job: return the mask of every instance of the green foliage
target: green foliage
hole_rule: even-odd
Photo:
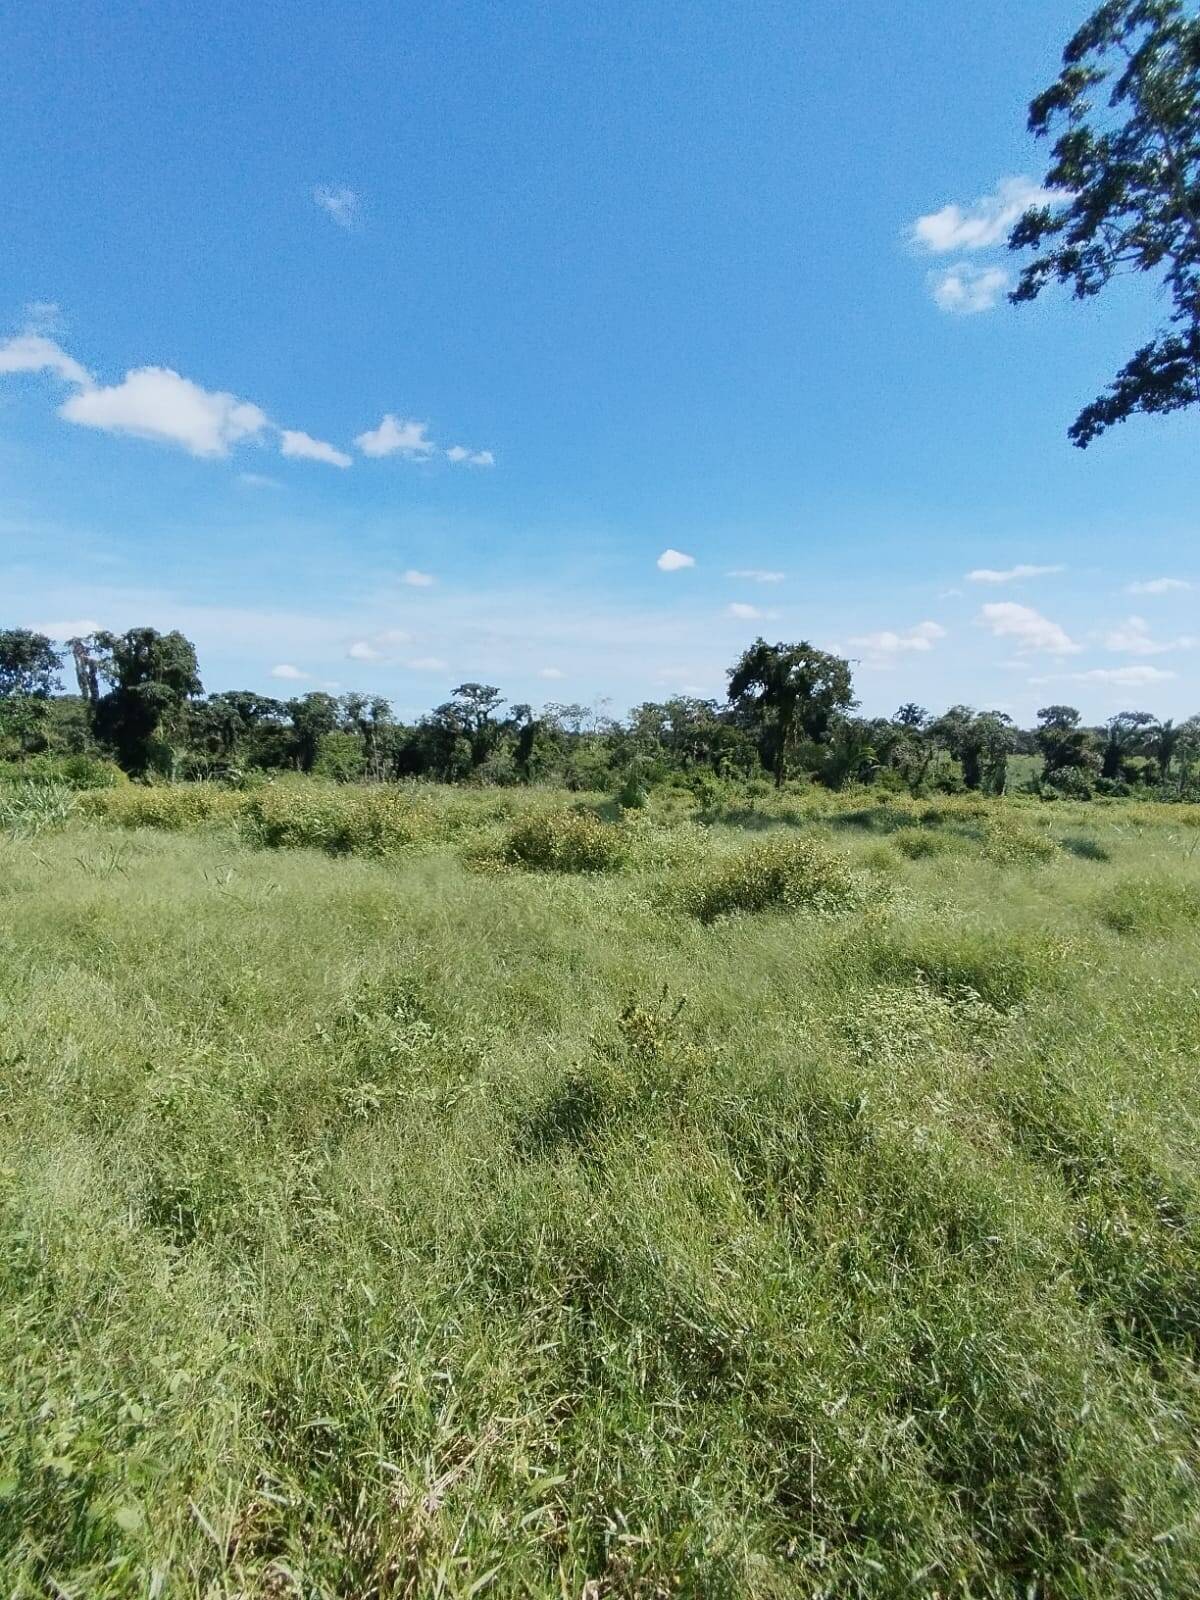
[[[27,758],[19,762],[0,763],[0,782],[16,782],[62,784],[77,790],[117,787],[128,783],[127,775],[113,762],[98,756],[82,754],[59,756],[44,754]]]
[[[1195,921],[1181,920],[1149,940],[1113,937],[1098,918],[1105,875],[1065,850],[1031,872],[980,860],[995,818],[1058,837],[1111,826],[1128,880],[1200,890],[1199,810],[1183,805],[890,798],[806,788],[732,796],[701,829],[686,787],[662,792],[612,832],[628,842],[621,874],[467,873],[460,858],[531,812],[563,810],[562,793],[343,785],[293,778],[253,792],[185,785],[86,792],[65,827],[1,841],[0,1115],[0,1585],[11,1595],[225,1595],[732,1596],[1060,1595],[1095,1600],[1187,1595],[1199,1587],[1200,1178]],[[867,889],[838,916],[693,918],[668,893],[679,880],[767,844],[817,846],[835,829],[851,877],[886,850],[891,897]],[[313,798],[340,825],[377,789],[410,806],[422,843],[377,856],[259,849],[219,809]],[[958,842],[928,870],[888,843],[908,829]],[[119,831],[102,819],[143,803],[175,809],[168,831]]]
[[[31,838],[46,831],[61,828],[69,820],[75,799],[74,791],[67,784],[51,782],[23,782],[0,786],[0,832],[19,838]]]
[[[503,857],[515,865],[554,872],[585,873],[608,872],[620,867],[627,853],[628,841],[619,827],[601,821],[593,812],[574,810],[559,810],[521,817],[509,827],[503,846]]]
[[[767,738],[776,786],[781,787],[786,776],[788,755],[794,743],[801,738],[817,744],[824,740],[836,714],[854,705],[849,663],[844,659],[822,651],[807,643],[770,645],[760,637],[745,652],[729,673],[728,700],[762,724]]]
[[[863,879],[853,871],[846,860],[811,838],[771,838],[710,863],[681,885],[679,894],[687,911],[706,922],[726,914],[774,909],[826,912],[843,911],[862,904],[868,892]]]
[[[1183,883],[1161,874],[1153,876],[1124,878],[1110,888],[1099,903],[1101,921],[1108,927],[1122,935],[1163,936],[1181,927],[1200,923],[1200,894],[1195,885]]]
[[[1200,387],[1200,19],[1178,0],[1105,0],[1065,46],[1061,76],[1030,104],[1029,127],[1040,138],[1060,129],[1044,184],[1062,203],[1032,207],[1013,229],[1011,248],[1041,251],[1024,269],[1013,300],[1033,300],[1049,282],[1070,283],[1077,300],[1101,294],[1113,278],[1131,271],[1160,273],[1171,306],[1167,327],[1135,353],[1104,394],[1084,408],[1070,429],[1071,441],[1084,448],[1110,426],[1137,413],[1163,414],[1196,404]]]

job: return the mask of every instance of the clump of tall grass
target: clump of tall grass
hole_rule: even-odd
[[[406,790],[391,786],[364,787],[290,783],[264,787],[249,796],[244,809],[244,830],[253,841],[267,848],[315,848],[331,855],[355,855],[383,857],[406,851],[431,838],[438,831],[436,817]]]
[[[27,782],[0,787],[0,831],[18,838],[32,838],[41,833],[64,826],[69,819],[76,802],[75,793],[68,784],[48,782]]]
[[[1194,886],[1161,874],[1147,877],[1128,877],[1115,884],[1099,902],[1100,919],[1105,926],[1122,935],[1162,936],[1186,925],[1200,923],[1200,891]]]
[[[565,873],[599,873],[618,869],[625,861],[628,849],[628,836],[620,826],[606,823],[593,813],[580,810],[559,810],[532,814],[514,821],[507,831],[501,848],[504,859],[516,866]]]
[[[837,912],[863,904],[872,892],[869,881],[850,866],[846,859],[811,837],[772,837],[725,857],[713,859],[691,874],[679,887],[679,900],[686,910],[706,923],[726,914],[758,912],[774,908],[794,911]]]
[[[84,815],[130,829],[148,828],[171,832],[189,831],[214,821],[234,821],[245,809],[248,798],[245,794],[210,783],[188,783],[175,785],[142,785],[124,784],[116,787],[90,789],[80,796],[80,808]]]

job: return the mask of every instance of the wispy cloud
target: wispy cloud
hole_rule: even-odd
[[[344,469],[352,466],[352,457],[331,444],[298,430],[281,430],[280,452],[284,457],[313,460]]]
[[[308,675],[290,663],[281,663],[272,667],[270,673],[272,678],[288,681],[303,681]]]
[[[994,636],[1013,640],[1020,652],[1039,652],[1053,654],[1077,654],[1083,648],[1074,642],[1060,625],[1043,616],[1031,607],[1013,602],[999,602],[983,605],[979,620],[989,627]]]
[[[1002,179],[995,192],[979,197],[969,208],[950,203],[937,211],[918,217],[912,228],[912,240],[919,247],[933,253],[976,250],[992,246],[1002,241],[1022,214],[1031,207],[1054,205],[1068,198],[1060,192],[1044,189],[1024,175]]]
[[[732,602],[726,607],[729,615],[740,620],[763,620],[775,614],[763,610],[749,603],[743,602]]]
[[[672,548],[667,548],[657,558],[656,565],[661,572],[673,572],[695,567],[695,557]]]
[[[445,455],[450,462],[457,464],[464,464],[477,467],[492,467],[495,463],[495,458],[493,452],[489,450],[472,450],[462,445],[455,445],[445,450]]]
[[[240,472],[238,476],[238,481],[251,488],[278,490],[284,485],[278,480],[267,475],[251,472]]]
[[[360,198],[354,190],[344,185],[318,185],[313,190],[312,197],[316,205],[341,227],[348,230],[352,229],[358,219],[360,208]]]
[[[980,568],[972,570],[965,575],[966,581],[979,584],[1000,585],[1033,578],[1060,573],[1066,570],[1065,565],[1059,563],[1042,565],[1028,564],[1019,564],[1007,569],[996,569]]]
[[[92,377],[83,366],[65,352],[56,342],[40,333],[31,331],[11,338],[0,345],[0,374],[36,373],[47,372],[65,382],[87,388],[92,384]]]
[[[1145,686],[1175,678],[1177,674],[1170,670],[1162,669],[1149,665],[1113,668],[1098,668],[1072,674],[1072,680],[1081,683],[1097,683],[1129,688]]]
[[[406,585],[412,587],[425,588],[433,586],[436,581],[433,575],[410,567],[402,575],[402,582]]]
[[[1145,619],[1139,616],[1131,616],[1105,634],[1105,647],[1113,652],[1143,655],[1153,655],[1194,648],[1198,641],[1193,637],[1183,636],[1167,641],[1156,640],[1149,634],[1149,625]]]
[[[366,431],[356,437],[355,444],[364,455],[375,458],[381,458],[397,453],[407,458],[427,458],[435,452],[436,446],[428,436],[426,423],[399,418],[388,412],[375,429]]]
[[[929,275],[931,298],[940,310],[949,314],[967,316],[986,312],[994,308],[1011,287],[1013,280],[1007,271],[998,267],[982,267],[966,262],[961,262]]]
[[[448,669],[448,663],[442,659],[431,655],[410,659],[404,664],[411,670],[425,672],[440,672]]]
[[[905,631],[882,630],[864,635],[852,636],[849,641],[851,646],[863,650],[873,657],[887,658],[906,653],[926,653],[933,649],[935,643],[946,636],[946,629],[935,621],[926,620]]]
[[[786,573],[780,571],[752,568],[750,569],[734,569],[725,575],[731,578],[740,579],[765,584],[775,584],[785,581]]]
[[[543,679],[555,681],[563,679],[566,675],[560,668],[552,666],[547,666],[539,670],[538,676]]]
[[[1161,577],[1150,580],[1134,582],[1127,586],[1127,593],[1134,595],[1144,595],[1157,596],[1173,592],[1185,592],[1193,589],[1193,584],[1189,581],[1173,577]]]

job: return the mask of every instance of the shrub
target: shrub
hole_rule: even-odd
[[[1054,842],[1043,832],[1039,832],[1006,815],[993,814],[989,819],[983,838],[982,853],[986,859],[1003,864],[1035,864],[1049,861],[1056,853]]]
[[[1000,1011],[1012,1008],[1036,988],[1048,986],[1067,954],[1067,946],[1039,935],[1010,933],[998,934],[977,925],[922,930],[873,942],[867,949],[868,969],[887,984],[916,982],[951,998],[973,997]]]
[[[1100,903],[1100,921],[1114,931],[1124,935],[1163,935],[1182,925],[1200,922],[1200,892],[1194,886],[1180,883],[1165,876],[1140,878],[1127,878],[1115,885]]]
[[[705,922],[733,912],[755,912],[774,907],[792,910],[838,911],[860,903],[865,897],[865,881],[853,872],[846,860],[809,838],[770,838],[737,854],[703,867],[682,888],[684,907]]]
[[[958,846],[954,836],[915,827],[903,827],[892,833],[890,843],[908,859],[914,860],[953,853]]]
[[[129,784],[115,789],[92,790],[81,796],[80,806],[84,814],[128,828],[152,828],[168,831],[187,830],[213,820],[233,820],[244,807],[246,799],[240,793],[211,784],[147,786]]]
[[[130,779],[113,761],[84,753],[65,756],[38,755],[20,762],[6,762],[0,765],[0,782],[63,785],[73,790],[104,789],[127,785]]]
[[[585,811],[561,810],[522,817],[510,825],[503,844],[503,856],[511,863],[529,868],[563,872],[601,872],[617,869],[625,859],[627,842],[622,830]]]
[[[382,857],[407,849],[434,832],[434,818],[427,810],[414,803],[408,792],[389,787],[361,788],[298,783],[269,786],[255,792],[245,801],[245,818],[249,832],[258,843],[269,848],[314,848],[333,855],[353,854]]]

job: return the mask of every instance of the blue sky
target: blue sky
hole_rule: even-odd
[[[1126,424],[1080,453],[1065,428],[1142,339],[1162,308],[1147,282],[1082,307],[1054,293],[1018,310],[1003,302],[1003,217],[1045,170],[1023,117],[1087,6],[1050,0],[766,2],[502,3],[247,6],[51,0],[10,13],[0,67],[0,147],[6,151],[0,281],[0,623],[181,627],[197,642],[207,688],[366,688],[414,714],[471,677],[497,682],[511,699],[610,701],[613,710],[681,690],[720,695],[726,668],[756,632],[844,649],[866,711],[964,700],[1028,718],[1047,700],[1070,700],[1094,718],[1131,705],[1178,716],[1200,710],[1195,415]]]

